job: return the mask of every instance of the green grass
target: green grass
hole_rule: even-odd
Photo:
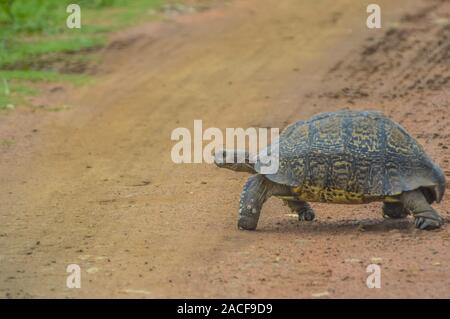
[[[11,146],[15,144],[15,141],[14,140],[6,139],[0,139],[0,147],[5,148],[11,147]]]
[[[15,65],[32,65],[35,58],[49,54],[62,53],[68,53],[75,52],[95,47],[101,47],[104,43],[104,38],[97,36],[95,37],[77,37],[73,39],[63,39],[59,40],[51,39],[42,39],[38,41],[26,42],[14,42],[10,43],[7,49],[0,46],[0,68]]]
[[[59,74],[52,69],[52,65],[47,63],[48,59],[59,55],[66,59],[88,59],[82,54],[75,53],[103,46],[106,42],[108,33],[119,30],[145,19],[155,19],[154,11],[163,5],[166,0],[14,0],[0,0],[0,110],[17,100],[14,96],[27,95],[31,94],[25,87],[32,88],[32,82],[41,81],[70,81],[76,84],[82,84],[88,80],[86,76],[68,75]],[[75,2],[81,6],[81,29],[69,29],[66,25],[66,20],[69,15],[66,11],[67,5]]]
[[[0,79],[2,78],[7,81],[14,80],[19,80],[32,82],[36,82],[40,81],[45,82],[56,82],[69,81],[75,84],[80,85],[86,83],[92,80],[86,75],[80,74],[65,74],[52,71],[37,71],[29,70],[27,71],[21,70],[1,71],[0,69]]]
[[[12,81],[8,80],[4,77],[0,77],[0,110],[10,110],[15,109],[16,105],[25,103],[24,96],[32,96],[37,94],[38,90],[35,88],[26,84],[26,82],[18,80],[14,80]]]
[[[64,74],[52,71],[15,70],[0,70],[0,110],[14,109],[18,105],[26,104],[25,96],[32,96],[38,94],[39,90],[33,86],[33,83],[40,82],[69,82],[76,86],[92,83],[93,80],[88,76],[83,74]]]
[[[4,78],[0,78],[0,109],[5,109],[11,106],[12,105],[11,88],[9,82]]]
[[[117,30],[149,16],[149,12],[162,5],[163,0],[79,0],[75,2],[81,6],[81,29],[69,29],[66,25],[66,20],[69,15],[66,10],[67,5],[75,1],[69,0],[14,0],[11,7],[12,18],[4,10],[0,10],[0,69],[13,65],[17,62],[35,58],[46,54],[64,52],[74,52],[100,46],[105,43],[105,35],[109,32]],[[0,0],[1,3],[9,0]]]

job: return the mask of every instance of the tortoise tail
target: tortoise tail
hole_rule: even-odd
[[[443,172],[438,165],[436,165],[436,169],[437,185],[435,188],[435,193],[436,201],[437,203],[441,202],[442,199],[444,195],[446,187],[446,181],[445,176]]]

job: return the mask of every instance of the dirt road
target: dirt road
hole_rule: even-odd
[[[34,101],[38,110],[23,109],[0,117],[0,135],[16,142],[0,149],[0,297],[183,297],[421,297],[450,297],[450,227],[428,233],[415,230],[410,219],[397,221],[382,220],[380,204],[353,206],[316,204],[317,221],[299,223],[276,198],[266,203],[257,232],[237,231],[236,226],[239,194],[247,175],[218,169],[208,164],[173,165],[169,154],[173,145],[169,134],[176,127],[193,128],[193,119],[202,119],[205,127],[281,127],[319,112],[343,109],[378,109],[397,120],[419,139],[429,153],[450,176],[449,64],[449,4],[442,1],[378,1],[383,13],[383,29],[371,31],[365,27],[367,3],[347,0],[296,1],[251,0],[220,3],[206,11],[183,15],[137,27],[114,36],[111,45],[103,51],[95,83],[79,88],[48,88],[48,92]],[[382,266],[382,289],[368,289],[366,285],[366,266],[376,262]],[[82,268],[82,289],[67,289],[66,284],[66,267],[74,262]],[[449,222],[450,203],[445,199],[437,208]],[[66,108],[63,112],[48,112],[46,107],[63,104]]]

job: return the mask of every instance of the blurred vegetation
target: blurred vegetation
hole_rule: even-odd
[[[79,83],[82,78],[78,75],[61,75],[51,62],[53,58],[57,59],[58,55],[63,55],[63,60],[76,59],[81,58],[73,53],[91,50],[103,46],[106,42],[106,37],[108,33],[125,27],[142,20],[155,17],[155,10],[162,6],[165,0],[15,0],[0,0],[0,109],[13,105],[14,97],[29,93],[34,90],[25,88],[30,81],[74,81]],[[81,29],[69,29],[66,25],[66,20],[69,15],[66,11],[67,6],[72,3],[77,3],[81,8]]]

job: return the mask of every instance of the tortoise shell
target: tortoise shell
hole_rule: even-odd
[[[430,201],[441,201],[445,188],[445,178],[441,169],[427,155],[415,139],[402,127],[379,112],[373,111],[340,111],[319,114],[306,121],[299,121],[287,127],[276,142],[279,147],[279,168],[277,173],[264,175],[270,180],[276,183],[291,186],[294,192],[305,200],[327,202],[357,203],[384,199],[399,195],[403,192],[420,188],[429,189]],[[255,168],[259,173],[262,164],[256,161]]]

